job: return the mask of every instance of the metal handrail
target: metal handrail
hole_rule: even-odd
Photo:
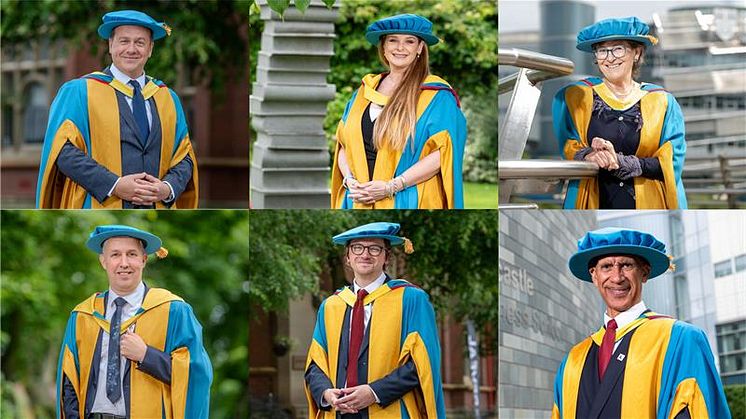
[[[503,180],[512,179],[543,179],[547,180],[558,179],[576,179],[597,176],[599,168],[595,163],[576,161],[571,161],[539,159],[533,160],[515,160],[499,161],[498,168],[499,179]]]
[[[538,70],[553,73],[559,76],[568,75],[572,73],[574,69],[574,64],[571,60],[564,58],[522,49],[511,48],[505,49],[498,49],[498,65],[509,65],[534,70]]]
[[[572,74],[574,67],[574,63],[566,58],[539,53],[532,51],[514,48],[498,49],[498,65],[509,65],[529,69],[526,75],[531,84],[535,85],[543,81]],[[515,73],[498,80],[498,95],[512,91],[519,77],[519,73]]]

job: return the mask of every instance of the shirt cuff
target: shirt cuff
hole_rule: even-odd
[[[326,390],[323,391],[325,392],[322,392],[322,395],[320,403],[320,407],[326,408],[327,407],[331,406],[331,404],[327,401],[323,395],[323,393],[325,393]]]
[[[175,199],[174,192],[172,185],[167,181],[164,181],[165,184],[169,187],[170,193],[168,197],[164,200],[162,201],[165,203],[169,203]]]
[[[369,386],[370,389],[374,396],[376,404],[380,404],[380,400],[376,393],[375,392],[372,387]]]
[[[112,195],[114,190],[116,186],[121,178],[122,177],[118,177],[109,191],[107,195],[107,197],[113,196]]]

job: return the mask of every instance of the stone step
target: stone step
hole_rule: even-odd
[[[253,95],[258,97],[265,101],[275,100],[281,101],[317,102],[321,101],[325,102],[334,98],[336,87],[332,84],[320,84],[316,85],[298,84],[284,84],[280,85],[276,84],[262,85],[255,83],[251,86]]]
[[[327,187],[330,177],[330,171],[329,167],[309,168],[311,167],[261,168],[252,163],[250,173],[251,185],[252,189],[269,190],[275,189],[303,191],[312,188],[318,189],[323,187]]]
[[[327,101],[309,102],[264,100],[251,94],[249,105],[250,113],[261,116],[276,115],[291,115],[302,114],[315,115],[323,117],[327,114]]]
[[[311,37],[303,34],[278,34],[272,35],[264,33],[261,40],[261,50],[270,53],[293,54],[291,53],[304,54],[333,54],[333,43],[334,35],[326,35],[318,34],[318,36]]]
[[[257,68],[271,68],[275,70],[288,70],[290,71],[300,69],[307,71],[330,71],[329,56],[327,54],[314,56],[305,55],[301,56],[295,55],[270,54],[261,50],[258,55]]]
[[[316,134],[310,133],[288,134],[269,134],[262,132],[257,132],[256,141],[255,146],[270,148],[281,150],[291,150],[295,149],[302,150],[324,150],[328,151],[328,142],[326,136],[323,132]]]
[[[257,209],[277,209],[288,208],[311,209],[328,209],[330,205],[330,194],[328,189],[319,189],[299,191],[287,190],[289,191],[270,191],[260,190],[252,188],[251,193],[252,208]]]
[[[311,84],[317,84],[321,85],[325,83],[328,71],[324,70],[304,70],[301,68],[289,70],[281,70],[274,68],[270,68],[257,66],[256,72],[257,76],[256,83],[261,84],[297,84],[300,82]]]
[[[264,169],[275,168],[281,169],[290,167],[298,169],[305,168],[317,168],[319,167],[328,168],[330,157],[327,149],[307,150],[293,150],[273,148],[268,148],[259,144],[255,144],[253,149],[252,158],[252,164]]]
[[[251,120],[252,126],[258,131],[278,133],[283,133],[316,132],[323,131],[323,119],[318,116],[300,115],[296,115],[270,116],[266,117],[264,116],[254,115]]]

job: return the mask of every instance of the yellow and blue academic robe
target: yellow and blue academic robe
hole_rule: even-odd
[[[114,178],[131,173],[124,173],[123,167],[128,160],[143,159],[143,156],[127,156],[122,153],[123,140],[121,128],[125,125],[117,93],[132,97],[133,89],[117,80],[109,73],[95,72],[63,84],[52,105],[41,156],[36,198],[36,208],[123,208],[123,200],[113,195],[105,199],[105,193],[97,199],[93,197],[91,192],[62,173],[56,163],[67,141],[106,169]],[[193,166],[191,175],[173,204],[173,208],[196,208],[198,200],[198,175],[196,159],[189,138],[185,115],[178,96],[161,81],[148,77],[142,92],[144,99],[151,102],[153,120],[160,128],[160,152],[153,157],[157,159],[152,175],[161,179],[188,156]],[[159,202],[155,207],[162,208],[163,204]]]
[[[392,209],[419,209],[463,208],[463,158],[467,134],[465,117],[461,111],[458,96],[448,83],[440,77],[429,75],[422,84],[416,108],[417,120],[414,139],[410,138],[402,150],[382,149],[377,151],[372,180],[388,181],[400,175],[430,153],[440,149],[440,170],[434,177],[417,185],[410,185],[392,198],[385,198],[371,205],[354,203],[342,185],[343,177],[338,165],[339,152],[343,147],[351,173],[360,183],[370,181],[361,125],[361,119],[370,102],[383,106],[389,98],[375,90],[384,75],[368,74],[363,79],[363,83],[348,102],[336,132],[337,141],[332,172],[331,191],[331,208]]]
[[[654,157],[659,160],[664,180],[651,179],[640,176],[634,178],[634,189],[637,209],[687,209],[687,203],[681,175],[686,151],[684,118],[681,109],[673,95],[659,86],[646,83],[641,84],[642,92],[623,101],[618,100],[600,78],[593,77],[576,82],[563,88],[555,95],[552,106],[554,131],[559,143],[560,152],[564,159],[573,160],[576,153],[582,149],[590,146],[591,138],[586,138],[591,119],[594,92],[614,110],[625,110],[640,102],[643,123],[640,135],[640,143],[635,156],[642,158]],[[565,209],[597,209],[599,205],[598,181],[596,177],[570,181],[564,203]]]
[[[726,419],[731,417],[722,386],[705,333],[692,325],[648,311],[628,325],[616,331],[616,341],[621,341],[613,355],[602,380],[598,379],[598,355],[605,331],[603,327],[571,349],[559,368],[554,385],[553,419],[596,418],[651,418],[664,419],[679,418]]]
[[[382,379],[396,369],[412,361],[416,369],[418,385],[396,401],[383,406],[375,403],[367,408],[367,417],[371,419],[382,418],[445,418],[445,408],[440,369],[440,349],[434,312],[427,295],[424,291],[404,280],[397,279],[387,281],[373,292],[365,297],[364,304],[373,304],[373,309],[366,330],[368,345],[367,371],[358,371],[362,384],[366,382],[370,384]],[[313,336],[307,359],[306,370],[314,363],[322,371],[335,389],[345,387],[344,374],[339,374],[340,364],[343,368],[348,359],[341,359],[340,354],[347,354],[343,347],[348,345],[343,336],[349,338],[349,333],[345,333],[343,325],[350,325],[345,321],[356,301],[356,296],[349,287],[345,287],[323,301],[319,309]],[[335,419],[336,413],[332,410],[322,410],[315,401],[307,382],[305,388],[309,409],[309,418]],[[382,399],[386,397],[382,394],[377,394]],[[362,381],[362,377],[367,377],[366,381]]]
[[[190,306],[179,297],[164,289],[148,288],[141,307],[134,316],[121,324],[122,333],[134,323],[137,333],[148,346],[170,355],[170,385],[158,380],[135,366],[135,362],[129,362],[129,382],[123,383],[128,418],[207,418],[209,414],[209,394],[212,377],[212,367],[202,342],[202,327],[196,319]],[[105,374],[98,371],[101,354],[97,352],[97,342],[103,331],[109,332],[110,326],[104,315],[107,292],[96,293],[75,307],[68,321],[59,357],[57,375],[57,418],[64,418],[66,408],[62,394],[65,381],[72,383],[79,409],[80,419],[86,419],[96,393],[92,378],[105,379]]]

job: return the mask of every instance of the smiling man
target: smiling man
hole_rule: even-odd
[[[310,418],[445,418],[445,409],[440,373],[440,350],[434,313],[426,292],[402,279],[392,279],[384,272],[391,256],[391,246],[404,245],[406,254],[413,251],[410,241],[397,235],[400,225],[393,223],[378,222],[360,226],[333,237],[333,243],[345,246],[345,261],[354,274],[353,285],[341,288],[321,304],[306,364],[305,386]]]
[[[706,334],[693,325],[650,311],[642,300],[642,288],[647,281],[664,273],[671,267],[665,245],[650,234],[630,229],[607,228],[587,233],[578,243],[578,251],[569,261],[570,270],[578,279],[595,284],[605,304],[604,326],[572,348],[558,370],[554,387],[553,418],[730,418],[730,414]]]
[[[161,259],[167,255],[158,237],[138,229],[121,225],[96,226],[85,245],[99,255],[99,260],[108,277],[109,290],[94,294],[76,306],[69,318],[60,354],[57,375],[57,417],[93,419],[154,418],[207,418],[209,414],[209,391],[212,379],[212,369],[209,357],[202,344],[202,328],[189,305],[168,290],[148,287],[141,279],[149,254],[154,253]]]
[[[178,96],[162,82],[146,75],[144,68],[153,51],[154,41],[170,35],[172,29],[139,11],[126,10],[107,13],[97,31],[100,37],[107,40],[112,64],[101,72],[95,72],[65,83],[60,89],[52,105],[42,152],[35,205],[40,208],[196,208],[198,200],[198,178],[196,158],[191,146],[185,116]]]

